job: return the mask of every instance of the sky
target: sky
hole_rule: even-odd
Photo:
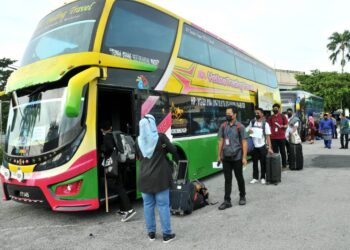
[[[318,69],[322,71],[341,71],[340,62],[333,65],[328,58],[330,54],[326,47],[329,37],[334,32],[342,32],[350,28],[349,16],[350,0],[225,0],[151,0],[149,1],[159,5],[215,34],[242,49],[273,68],[289,70],[303,71],[307,73],[311,70]],[[0,0],[0,58],[7,57],[20,61],[32,34],[41,18],[64,3],[70,1],[56,0]],[[344,70],[350,72],[349,64]],[[19,61],[15,65],[19,65]]]

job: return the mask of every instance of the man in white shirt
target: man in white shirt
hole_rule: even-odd
[[[260,179],[262,184],[266,184],[266,156],[268,153],[272,154],[273,152],[270,139],[271,131],[269,124],[264,118],[263,109],[259,108],[255,108],[255,118],[250,123],[248,127],[249,133],[253,140],[254,145],[254,149],[252,153],[253,163],[253,178],[251,182],[249,182],[253,184],[258,182],[259,178],[259,173],[258,162],[260,159],[261,170],[260,175]]]

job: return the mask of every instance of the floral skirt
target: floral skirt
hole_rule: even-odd
[[[322,131],[324,141],[325,140],[332,140],[332,136],[333,132],[332,129],[326,129]]]

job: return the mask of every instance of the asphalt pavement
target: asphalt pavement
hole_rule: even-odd
[[[350,249],[350,184],[350,150],[340,150],[339,140],[333,140],[333,149],[324,149],[322,141],[318,141],[314,144],[303,144],[305,167],[303,171],[283,171],[282,176],[282,182],[278,186],[257,184],[249,184],[252,174],[252,163],[246,167],[244,172],[246,184],[247,200],[247,206],[238,206],[238,192],[235,180],[233,182],[233,190],[232,195],[233,207],[222,211],[217,210],[222,201],[224,193],[224,178],[222,172],[203,180],[209,190],[212,201],[219,201],[217,205],[207,206],[184,217],[172,216],[172,227],[177,236],[176,240],[168,244],[162,243],[159,231],[155,242],[149,242],[144,227],[142,204],[141,200],[135,201],[134,205],[137,211],[136,215],[130,222],[124,223],[120,222],[120,217],[114,212],[119,208],[117,203],[112,204],[111,212],[107,214],[102,207],[99,211],[71,213],[56,213],[45,208],[12,202],[0,201],[0,249],[7,249],[260,249]]]

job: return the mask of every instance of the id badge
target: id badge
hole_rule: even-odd
[[[278,132],[278,128],[276,126],[275,131],[276,132]]]
[[[225,138],[225,145],[228,146],[230,145],[230,141],[229,138]]]

